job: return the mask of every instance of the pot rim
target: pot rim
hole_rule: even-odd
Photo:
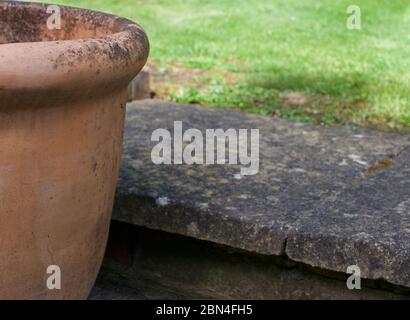
[[[142,27],[130,20],[105,13],[90,10],[58,5],[63,15],[68,14],[81,13],[92,18],[104,19],[115,27],[112,33],[91,38],[33,42],[16,42],[0,44],[0,92],[21,91],[42,91],[52,89],[68,91],[89,89],[114,86],[123,87],[136,76],[146,63],[149,52],[149,41]],[[12,9],[22,7],[44,10],[52,4],[24,2],[0,1],[0,9],[3,7]]]

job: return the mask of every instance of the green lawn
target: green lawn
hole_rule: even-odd
[[[192,102],[225,108],[235,108],[264,115],[278,116],[309,122],[329,124],[353,124],[384,129],[406,130],[410,128],[410,2],[406,0],[354,0],[362,9],[362,30],[348,30],[346,26],[347,16],[346,10],[352,0],[123,0],[57,0],[54,2],[110,12],[136,20],[144,27],[151,41],[151,65],[155,66],[154,78],[165,78],[169,75],[168,83],[160,82],[164,86],[168,86],[163,97],[182,102]],[[177,76],[171,75],[174,69],[179,70]]]

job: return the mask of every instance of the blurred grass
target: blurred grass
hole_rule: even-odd
[[[105,11],[128,17],[140,23],[148,33],[151,43],[151,62],[161,70],[167,70],[179,65],[188,73],[192,70],[204,70],[198,78],[180,83],[166,97],[179,102],[192,102],[224,108],[235,108],[264,115],[273,115],[308,122],[330,124],[351,124],[385,129],[404,130],[410,128],[410,5],[408,0],[355,0],[362,10],[362,30],[348,30],[346,26],[347,16],[346,9],[351,4],[351,0],[216,0],[57,0],[53,2]]]

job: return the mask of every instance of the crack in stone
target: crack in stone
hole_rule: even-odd
[[[294,260],[290,259],[288,255],[287,254],[287,247],[288,237],[285,237],[283,241],[281,253],[280,251],[280,255],[284,256],[286,257],[293,261]]]

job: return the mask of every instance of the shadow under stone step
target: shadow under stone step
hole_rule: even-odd
[[[237,249],[268,256],[285,256],[290,260],[326,270],[344,273],[349,265],[358,265],[362,277],[371,280],[382,280],[394,285],[410,288],[410,136],[352,128],[316,126],[250,115],[230,110],[212,109],[191,105],[180,105],[152,100],[145,100],[129,104],[125,131],[124,154],[114,210],[114,220],[203,240]],[[156,129],[163,128],[173,133],[174,121],[182,121],[183,129],[197,128],[205,135],[206,129],[259,129],[260,141],[259,171],[256,175],[240,176],[241,165],[155,165],[151,158],[152,149],[158,142],[151,141],[151,135]]]
[[[311,267],[305,264],[295,262],[284,256],[269,256],[246,252],[213,243],[179,235],[140,227],[125,223],[113,221],[111,226],[110,237],[104,263],[91,299],[147,299],[152,300],[215,299],[223,300],[238,299],[365,299],[410,299],[410,290],[391,285],[385,282],[362,279],[360,290],[349,290],[346,285],[347,274]]]
[[[98,279],[88,299],[91,300],[145,300],[147,299],[141,290],[139,290],[115,283],[102,279]]]

